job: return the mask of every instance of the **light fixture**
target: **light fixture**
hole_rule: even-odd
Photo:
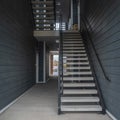
[[[57,2],[56,5],[60,6],[62,4],[59,2]]]
[[[57,38],[56,43],[59,43],[59,40]]]

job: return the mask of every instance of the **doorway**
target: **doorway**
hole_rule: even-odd
[[[59,58],[58,51],[50,51],[49,60],[49,76],[56,77],[58,76],[58,70]]]

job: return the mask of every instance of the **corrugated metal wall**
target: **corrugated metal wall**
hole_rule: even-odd
[[[107,75],[111,80],[111,82],[107,81],[104,77],[99,64],[97,60],[93,50],[89,44],[89,50],[91,51],[92,59],[93,59],[99,81],[102,91],[107,109],[118,119],[120,119],[120,73],[120,0],[81,0],[81,16],[85,16],[83,17],[87,20],[85,22],[87,26],[89,32],[95,46],[97,52],[103,65]],[[87,30],[86,29],[83,23],[83,19],[81,22],[81,27],[83,35],[84,35]],[[83,5],[84,3],[85,1],[85,5]]]
[[[0,3],[0,110],[32,86],[35,82],[35,51],[34,49],[35,45],[35,41],[33,37],[32,36],[32,19],[30,1],[22,0],[1,0]]]

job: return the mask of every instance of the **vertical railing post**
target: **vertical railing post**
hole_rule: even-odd
[[[62,113],[61,112],[61,107],[60,109],[61,105],[61,97],[63,90],[63,86],[62,88],[63,84],[63,43],[62,30],[62,17],[60,14],[59,27],[59,34],[60,38],[59,43],[59,70],[58,83],[58,114]]]

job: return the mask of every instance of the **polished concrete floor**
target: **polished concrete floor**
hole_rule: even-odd
[[[50,81],[46,84],[39,84],[34,86],[29,90],[13,105],[10,108],[0,115],[0,120],[112,120],[106,115],[104,115],[96,113],[67,113],[59,115],[57,115],[57,81],[53,80],[48,80]]]

